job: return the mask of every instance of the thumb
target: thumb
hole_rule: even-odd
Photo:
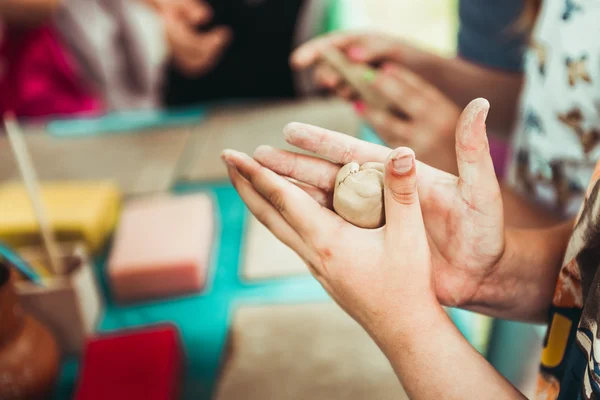
[[[458,169],[460,178],[459,183],[462,197],[470,206],[487,215],[495,214],[492,209],[497,206],[493,200],[500,198],[500,190],[489,148],[489,143],[487,138],[485,121],[489,111],[490,105],[487,100],[480,98],[470,102],[462,113],[457,125],[456,136],[456,152]],[[493,211],[489,213],[485,211]]]
[[[391,153],[385,165],[384,188],[384,200],[386,220],[386,233],[395,244],[418,245],[426,238],[425,231],[417,189],[417,178],[414,153],[411,149],[400,147]]]
[[[309,67],[316,63],[321,56],[321,52],[330,47],[335,47],[339,49],[343,49],[347,47],[358,39],[359,35],[345,32],[333,32],[311,40],[303,44],[294,51],[290,57],[290,63],[293,68],[300,69],[308,68]]]

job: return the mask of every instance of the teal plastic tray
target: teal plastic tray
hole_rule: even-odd
[[[63,119],[57,119],[49,122],[47,126],[47,130],[52,136],[70,138],[80,136],[90,136],[107,134],[122,133],[129,134],[149,129],[166,128],[164,127],[199,123],[204,119],[207,113],[207,107],[203,106],[197,106],[193,107],[171,110],[138,110],[115,112],[100,116],[94,117],[79,117]]]
[[[214,197],[217,206],[216,219],[219,223],[206,291],[198,295],[169,300],[126,307],[117,306],[110,299],[110,290],[106,282],[105,271],[105,255],[97,260],[97,275],[107,302],[106,312],[98,330],[106,332],[164,322],[172,322],[179,327],[186,354],[186,375],[184,381],[184,399],[209,399],[212,395],[233,312],[239,304],[274,304],[328,301],[328,296],[318,283],[310,276],[285,278],[254,282],[246,282],[240,278],[241,259],[240,252],[244,242],[248,213],[236,191],[227,183],[209,185],[183,185],[176,188],[175,193],[205,192]],[[78,360],[67,360],[61,374],[59,390],[55,397],[59,399],[71,398],[77,375]]]

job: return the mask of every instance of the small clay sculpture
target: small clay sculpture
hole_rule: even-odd
[[[342,167],[338,173],[336,178],[333,201],[333,205],[335,212],[347,221],[359,227],[372,229],[381,227],[385,224],[384,203],[384,167],[383,163],[371,162],[366,163],[361,166],[355,162],[351,162]]]

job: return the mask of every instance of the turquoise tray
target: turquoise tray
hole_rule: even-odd
[[[162,128],[173,126],[191,124],[196,124],[204,119],[207,113],[207,106],[196,106],[194,107],[170,110],[138,110],[115,112],[96,117],[81,117],[62,119],[57,119],[49,122],[47,126],[47,131],[52,135],[58,137],[64,137],[91,136],[115,133],[122,133],[129,134],[144,130]]]
[[[97,260],[97,276],[107,303],[106,313],[97,330],[105,332],[169,321],[178,325],[186,352],[186,375],[184,381],[184,399],[209,399],[212,395],[233,312],[240,304],[298,303],[329,301],[327,294],[311,276],[286,278],[255,282],[244,282],[240,276],[240,250],[243,245],[248,215],[245,206],[233,188],[227,183],[209,185],[181,185],[175,189],[175,193],[205,192],[214,197],[217,207],[218,232],[206,291],[198,295],[159,302],[126,307],[117,306],[110,299],[110,291],[107,285],[104,270],[106,255]],[[54,398],[61,399],[71,398],[77,375],[78,360],[68,360],[63,367],[58,391]]]

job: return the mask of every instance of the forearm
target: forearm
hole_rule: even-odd
[[[506,185],[501,185],[502,197],[503,201],[505,222],[506,226],[516,228],[546,228],[558,225],[565,221],[557,215],[527,199],[515,192]]]
[[[568,222],[550,228],[542,229],[528,229],[508,228],[506,234],[506,244],[504,254],[493,271],[485,278],[477,293],[466,308],[478,312],[494,317],[531,322],[545,322],[552,299],[566,248],[572,231],[573,223]]]
[[[466,308],[496,317],[537,322],[545,320],[547,309],[551,301],[562,259],[572,228],[572,223],[562,224],[560,218],[522,197],[506,186],[502,186],[505,224],[508,228],[505,256],[489,278],[473,304]]]
[[[518,108],[518,101],[523,81],[523,75],[519,73],[510,73],[480,66],[474,64],[459,58],[445,59],[441,71],[435,71],[432,75],[433,80],[437,76],[437,85],[462,108],[475,98],[482,97],[490,101],[491,107],[487,122],[489,129],[498,135],[507,136],[511,135]]]
[[[442,399],[489,398],[492,392],[494,399],[522,399],[526,398],[506,380],[468,343],[436,301],[433,300],[427,304],[420,303],[418,307],[406,312],[399,312],[397,318],[390,318],[369,332],[387,357],[400,380],[410,399]]]
[[[4,0],[0,2],[0,19],[9,25],[28,27],[41,23],[51,17],[60,4],[60,0]]]
[[[515,120],[519,96],[523,81],[523,75],[519,73],[511,73],[480,66],[459,58],[446,58],[430,53],[415,50],[415,54],[408,57],[399,56],[402,62],[435,85],[462,109],[472,100],[479,97],[487,98],[491,105],[490,113],[486,122],[491,131],[503,136],[509,135]]]

